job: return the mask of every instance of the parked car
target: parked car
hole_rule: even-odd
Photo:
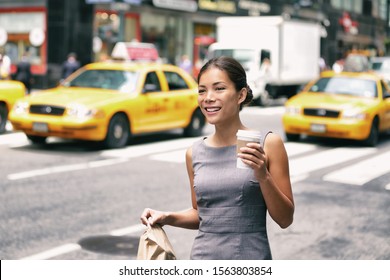
[[[132,135],[182,128],[186,136],[199,136],[206,121],[198,108],[197,99],[197,84],[191,76],[178,67],[166,64],[141,62],[114,62],[110,61],[86,65],[73,74],[60,85],[55,88],[35,93],[17,102],[10,114],[10,120],[15,130],[22,130],[33,143],[45,143],[46,138],[51,136],[63,138],[96,141],[103,142],[107,148],[119,148],[125,146]]]
[[[379,75],[388,82],[390,82],[390,57],[372,57],[370,60],[370,69]]]
[[[303,91],[285,102],[285,112],[282,119],[284,131],[289,141],[297,141],[303,135],[322,137],[351,139],[356,140],[363,141],[366,145],[373,146],[377,144],[380,132],[390,129],[390,94],[388,85],[377,75],[373,73],[361,72],[345,72],[337,73],[330,71],[323,72],[320,78],[313,81],[306,86]]]
[[[24,84],[18,81],[6,80],[0,80],[0,135],[6,131],[6,126],[8,118],[8,114],[15,102],[20,98],[25,97],[25,88]]]

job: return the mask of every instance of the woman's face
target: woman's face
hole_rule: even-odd
[[[214,125],[229,121],[235,118],[238,118],[240,104],[245,98],[244,90],[237,92],[234,84],[229,78],[225,71],[223,71],[215,67],[211,67],[201,75],[198,88],[199,89],[198,100],[199,107],[209,123]]]

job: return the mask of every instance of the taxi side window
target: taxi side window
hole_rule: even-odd
[[[382,80],[381,84],[383,95],[383,99],[390,98],[389,86],[386,86]]]
[[[160,82],[156,73],[155,72],[151,72],[147,74],[144,85],[143,90],[144,93],[148,92],[152,92],[161,91],[161,89]]]
[[[169,90],[175,90],[188,89],[189,87],[185,80],[177,73],[173,72],[164,72],[167,82],[168,82]]]

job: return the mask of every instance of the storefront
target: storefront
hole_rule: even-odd
[[[5,8],[0,8],[0,52],[8,56],[11,60],[12,65],[11,72],[13,74],[16,70],[16,66],[15,66],[23,54],[27,54],[32,65],[31,70],[34,75],[42,75],[46,73],[47,69],[47,11],[45,7]]]
[[[216,36],[215,21],[218,16],[225,16],[242,15],[242,16],[266,14],[270,12],[270,5],[256,1],[240,0],[241,1],[227,0],[164,0],[142,1],[141,5],[127,1],[123,3],[112,3],[112,1],[104,1],[109,3],[101,3],[102,1],[89,0],[89,4],[95,2],[94,25],[94,59],[99,60],[110,56],[110,52],[116,41],[140,41],[155,44],[163,61],[169,63],[178,64],[182,55],[188,55],[193,63],[195,75],[206,58],[208,46],[215,41]]]
[[[348,11],[351,21],[346,20],[344,6],[338,6],[330,3],[344,3],[339,1],[309,1],[311,6],[293,6],[292,1],[272,0],[110,0],[74,0],[70,1],[50,0],[3,0],[0,4],[0,51],[4,52],[11,58],[13,72],[16,64],[24,52],[28,52],[36,82],[35,86],[44,88],[56,85],[60,79],[61,65],[70,52],[76,52],[82,65],[94,61],[108,59],[116,42],[126,42],[137,41],[155,44],[163,61],[169,63],[178,64],[182,55],[188,55],[194,67],[193,71],[194,77],[206,58],[208,46],[215,41],[216,35],[215,20],[220,16],[252,16],[283,15],[301,19],[320,22],[323,26],[323,37],[321,47],[322,54],[330,64],[347,50],[354,48],[376,48],[376,54],[383,52],[388,27],[382,17],[375,17],[365,1],[353,6],[353,10]],[[348,33],[343,25],[350,24]]]

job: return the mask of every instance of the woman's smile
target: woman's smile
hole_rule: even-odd
[[[208,107],[204,107],[204,110],[208,113],[215,113],[221,110],[221,107],[213,106],[206,106]]]

